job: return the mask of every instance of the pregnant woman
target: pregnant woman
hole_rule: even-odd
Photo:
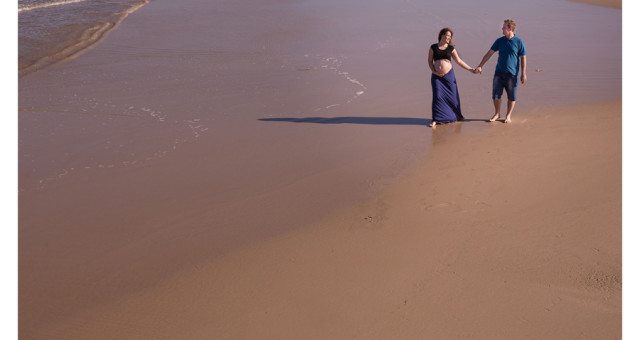
[[[455,76],[452,66],[451,59],[467,70],[473,72],[473,68],[467,65],[458,55],[452,41],[453,32],[448,28],[444,28],[439,32],[438,39],[439,43],[431,45],[428,58],[429,66],[432,72],[431,82],[433,95],[432,106],[432,121],[429,126],[434,127],[438,124],[443,124],[465,119],[461,112],[459,95]]]

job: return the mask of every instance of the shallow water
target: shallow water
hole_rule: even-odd
[[[23,74],[38,70],[67,59],[92,46],[127,15],[149,1],[147,0],[116,0],[112,1],[96,0],[18,0],[19,70]]]
[[[533,4],[523,0],[505,4],[497,0],[443,3],[436,13],[430,4],[419,1],[358,0],[340,1],[273,1],[258,4],[248,0],[213,3],[204,0],[176,1],[154,0],[140,12],[141,20],[125,23],[93,51],[91,58],[83,58],[20,81],[20,190],[39,188],[80,174],[135,167],[193,150],[215,150],[221,140],[228,141],[255,129],[255,138],[273,141],[281,136],[264,134],[286,122],[307,122],[300,125],[343,126],[346,121],[358,127],[383,126],[392,118],[391,128],[377,132],[375,140],[351,141],[352,131],[340,132],[339,137],[349,141],[342,150],[344,158],[328,156],[323,165],[300,150],[297,159],[311,169],[340,167],[353,157],[376,157],[377,152],[410,145],[410,152],[398,153],[398,164],[407,164],[425,149],[422,125],[401,122],[428,122],[431,97],[426,53],[442,27],[451,27],[458,54],[474,68],[500,33],[503,18],[516,19],[516,33],[527,45],[528,83],[519,87],[515,115],[526,112],[533,114],[547,107],[599,101],[621,96],[621,10],[556,0],[543,0]],[[61,35],[74,17],[107,18],[140,2],[107,2],[84,1],[20,12],[21,48],[30,46],[26,37],[45,38],[38,33],[24,34],[34,27],[53,25],[54,36]],[[464,113],[469,120],[453,131],[488,128],[482,121],[492,116],[491,81],[497,55],[484,66],[483,75],[473,75],[454,64]],[[210,157],[229,158],[229,169],[217,174],[219,179],[230,173],[248,178],[254,177],[251,165],[240,171],[234,169],[234,157],[212,153]],[[184,18],[167,25],[157,23],[168,18]],[[93,26],[99,19],[82,21]],[[398,125],[408,128],[396,135]],[[62,46],[58,40],[52,39],[51,45]],[[274,158],[284,157],[275,150]],[[39,52],[20,56],[37,56]]]
[[[527,45],[528,83],[519,86],[515,115],[525,112],[533,114],[547,107],[605,100],[621,96],[621,10],[563,1],[543,0],[534,4],[524,1],[506,4],[496,0],[447,3],[437,12],[421,1],[354,0],[344,1],[272,1],[258,6],[251,1],[231,1],[221,4],[200,0],[178,2],[157,0],[138,13],[143,20],[128,22],[92,51],[92,58],[79,58],[57,69],[20,80],[20,189],[38,188],[79,173],[139,166],[190,149],[203,148],[243,133],[253,126],[262,133],[278,122],[375,121],[389,116],[399,121],[426,122],[430,117],[430,73],[426,63],[428,49],[443,26],[453,29],[453,39],[460,57],[474,68],[501,32],[502,19],[513,18],[517,23],[516,33]],[[474,75],[454,64],[464,116],[470,120],[455,130],[488,128],[482,121],[492,116],[491,83],[496,55],[485,66],[483,75]],[[79,13],[97,13],[95,17],[108,17],[119,11],[103,10],[108,3],[88,0],[81,2],[21,12],[21,28],[24,32],[37,25],[22,25],[27,18],[61,18],[39,21],[62,29]],[[376,147],[390,149],[404,144],[411,145],[410,159],[429,146],[421,145],[423,132],[415,123],[399,138],[390,131],[376,138],[394,140]],[[350,142],[343,151],[353,157],[373,157],[377,148],[359,147],[349,151]],[[112,8],[128,8],[137,2],[109,2]],[[156,23],[173,17],[185,17],[165,26]],[[342,164],[331,158],[323,165],[329,168]],[[594,46],[610,53],[594,53]]]

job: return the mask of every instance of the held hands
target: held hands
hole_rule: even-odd
[[[479,66],[474,69],[470,71],[473,73],[476,74],[481,74],[482,70],[482,67]]]

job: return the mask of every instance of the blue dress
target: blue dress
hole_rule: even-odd
[[[461,110],[460,102],[456,79],[453,68],[448,73],[441,77],[438,76],[432,73],[431,80],[433,96],[432,103],[432,120],[438,123],[449,123],[464,119]]]

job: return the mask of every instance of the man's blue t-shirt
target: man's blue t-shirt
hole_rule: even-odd
[[[513,39],[509,39],[505,36],[497,39],[491,47],[491,50],[499,52],[498,60],[496,68],[496,72],[506,73],[517,76],[519,74],[520,64],[520,56],[526,55],[526,49],[523,40],[514,35]]]

